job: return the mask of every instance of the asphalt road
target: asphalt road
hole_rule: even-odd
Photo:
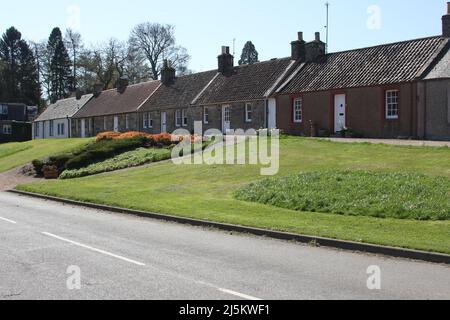
[[[446,266],[307,246],[293,243],[163,222],[71,206],[0,192],[0,299],[222,299],[226,300],[255,299],[450,299],[450,268]],[[368,290],[367,283],[369,266],[378,266],[381,271],[381,290]],[[81,289],[66,284],[76,284],[77,269],[80,271]]]

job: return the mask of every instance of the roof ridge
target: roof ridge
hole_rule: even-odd
[[[143,85],[155,82],[160,82],[160,80],[148,80],[150,81],[145,81],[133,84],[127,86],[129,89],[129,87],[133,87],[141,85]],[[102,93],[113,91],[115,91],[118,89],[116,88],[110,88],[112,89],[107,89],[102,91]]]
[[[427,40],[436,39],[443,38],[441,39],[446,39],[445,37],[441,36],[428,36],[430,37],[425,37],[407,40],[405,40],[394,42],[376,45],[365,47],[358,48],[346,50],[341,51],[331,52],[325,55],[325,56],[329,56],[334,55],[345,53],[359,51],[376,48],[381,47],[390,46],[394,45],[407,43],[412,42]]]

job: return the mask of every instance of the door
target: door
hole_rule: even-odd
[[[268,128],[269,130],[276,129],[276,99],[269,99],[268,110]]]
[[[119,132],[119,121],[118,116],[114,116],[114,130],[115,132]]]
[[[334,103],[335,122],[334,126],[335,130],[336,133],[342,131],[346,126],[346,95],[344,94],[337,94],[339,95],[335,95],[334,99],[335,105]]]
[[[161,133],[166,133],[167,131],[167,114],[166,112],[162,112],[161,115]]]
[[[229,132],[231,128],[231,107],[228,105],[224,105],[222,108],[223,129],[223,134],[227,134],[227,132]]]
[[[82,119],[81,122],[81,137],[84,138],[86,137],[86,132],[85,119]]]

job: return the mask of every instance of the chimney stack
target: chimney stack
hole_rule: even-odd
[[[450,36],[450,2],[447,2],[447,14],[442,17],[442,27],[443,31],[442,35],[445,37],[449,38]]]
[[[129,84],[129,81],[127,77],[122,77],[118,79],[117,84],[117,91],[122,94],[123,93],[124,93]]]
[[[295,41],[291,42],[291,56],[292,60],[299,61],[304,61],[305,59],[306,53],[305,42],[303,39],[303,32],[298,32],[298,39]]]
[[[175,81],[176,74],[176,70],[172,67],[172,64],[170,60],[164,60],[163,67],[161,71],[161,81],[164,85],[168,86],[172,85]]]
[[[100,83],[96,83],[94,86],[93,91],[94,96],[96,97],[100,96],[100,95],[104,88],[104,84]]]
[[[320,32],[316,32],[315,35],[315,40],[306,44],[306,62],[314,62],[325,55],[326,47],[325,43],[321,41],[320,34]]]
[[[234,56],[230,54],[230,48],[226,46],[222,46],[222,54],[218,56],[218,71],[224,75],[226,76],[230,76],[233,72],[234,68]]]

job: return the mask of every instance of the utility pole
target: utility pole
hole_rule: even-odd
[[[326,31],[326,53],[328,53],[329,39],[329,9],[330,3],[328,2],[327,1],[325,5],[326,7],[326,27],[325,25]]]

